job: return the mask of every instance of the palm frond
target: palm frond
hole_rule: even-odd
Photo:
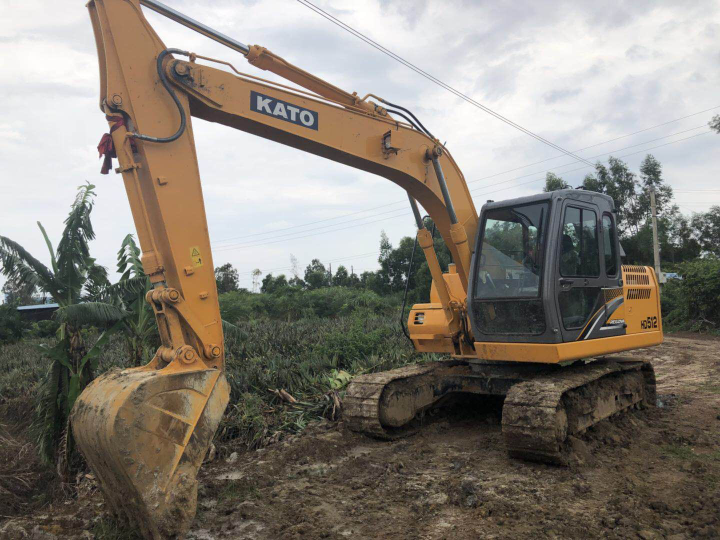
[[[77,196],[65,221],[65,227],[57,251],[58,279],[67,287],[74,298],[79,297],[86,278],[87,273],[94,264],[94,259],[90,258],[89,243],[95,236],[90,217],[93,206],[94,186],[89,183],[80,187]]]
[[[104,302],[87,302],[85,303],[69,305],[59,308],[55,314],[55,318],[62,323],[67,323],[73,326],[79,326],[88,324],[93,325],[100,325],[115,322],[127,317],[129,313],[120,307]]]
[[[85,284],[86,297],[91,300],[101,300],[102,298],[103,292],[110,284],[108,277],[108,272],[106,268],[100,265],[94,264],[95,259],[89,259],[93,264],[88,269]]]
[[[243,330],[237,326],[225,320],[222,320],[222,327],[225,340],[243,341],[248,338],[248,333]]]
[[[147,277],[144,274],[142,275],[121,280],[116,283],[106,286],[103,291],[104,294],[109,297],[121,297],[134,296],[142,294],[144,296],[145,292],[149,289],[149,282]]]
[[[47,245],[51,261],[52,268],[54,273],[57,274],[58,268],[57,270],[57,265],[56,256],[52,244],[46,231],[40,221],[37,221],[37,224],[40,229],[43,236]]]
[[[137,245],[132,234],[128,234],[124,239],[118,252],[117,261],[117,272],[124,276],[122,279],[140,275],[144,275],[144,271],[141,260],[141,250]]]
[[[48,292],[57,300],[62,291],[61,287],[53,273],[42,263],[34,257],[18,243],[4,236],[0,236],[0,262],[2,274],[9,278],[15,279],[22,284],[34,285]]]
[[[37,443],[38,454],[45,463],[53,463],[55,458],[55,449],[60,423],[60,414],[59,399],[61,390],[62,366],[59,362],[53,362],[46,376],[41,383],[37,398],[34,418],[29,431]]]

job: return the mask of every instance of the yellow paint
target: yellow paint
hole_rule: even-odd
[[[531,363],[547,363],[554,364],[562,362],[607,355],[640,348],[652,346],[662,343],[663,339],[662,332],[655,331],[639,334],[635,334],[555,344],[527,343],[475,342],[475,348],[478,359],[486,360]]]

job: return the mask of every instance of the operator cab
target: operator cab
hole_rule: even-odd
[[[614,202],[609,196],[589,191],[568,189],[499,202],[489,202],[482,207],[472,266],[468,301],[473,332],[477,341],[488,342],[558,343],[624,334],[624,325],[607,323],[612,314],[607,312],[599,324],[587,324],[609,298],[620,296],[622,283],[620,253],[615,224],[616,220]]]

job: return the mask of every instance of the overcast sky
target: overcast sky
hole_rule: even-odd
[[[720,192],[688,191],[720,188],[720,135],[708,133],[707,121],[720,110],[720,1],[466,1],[316,0],[320,7],[467,95],[560,146],[579,154],[590,161],[605,160],[610,153],[626,160],[635,172],[647,151],[656,156],[683,212],[700,211],[720,202]],[[112,271],[122,238],[134,229],[120,175],[100,176],[96,145],[108,126],[98,107],[98,68],[92,31],[84,0],[0,0],[3,17],[0,35],[0,233],[19,242],[46,263],[50,257],[35,222],[40,219],[56,245],[77,186],[87,180],[97,185],[97,201],[93,216],[97,237],[92,246],[93,255]],[[193,122],[216,267],[229,261],[240,271],[241,286],[251,287],[251,270],[288,274],[293,253],[303,270],[313,257],[360,272],[376,268],[380,233],[384,229],[393,243],[415,232],[404,191],[387,180],[196,118]],[[377,94],[411,109],[450,149],[469,182],[478,211],[486,199],[510,198],[540,191],[549,168],[575,186],[590,169],[466,103],[355,38],[295,1],[166,0],[167,4],[243,42],[262,45],[299,66],[347,90]],[[242,70],[253,72],[242,56],[151,12],[146,15],[166,45],[228,60]]]

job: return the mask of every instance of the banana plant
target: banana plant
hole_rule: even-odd
[[[128,315],[120,305],[94,300],[94,293],[109,285],[107,270],[98,264],[90,254],[89,244],[95,237],[90,217],[93,208],[94,186],[88,183],[79,187],[77,196],[71,206],[60,241],[55,250],[43,224],[37,223],[49,251],[50,267],[42,263],[18,243],[4,236],[0,236],[0,273],[22,285],[33,286],[49,294],[59,306],[55,316],[60,323],[55,346],[41,349],[51,359],[51,366],[40,391],[33,427],[40,455],[48,462],[62,461],[66,465],[72,448],[68,426],[69,414],[78,395],[93,378],[101,348],[112,333],[118,328],[116,323]],[[89,325],[108,328],[89,349],[85,342],[81,330]]]

